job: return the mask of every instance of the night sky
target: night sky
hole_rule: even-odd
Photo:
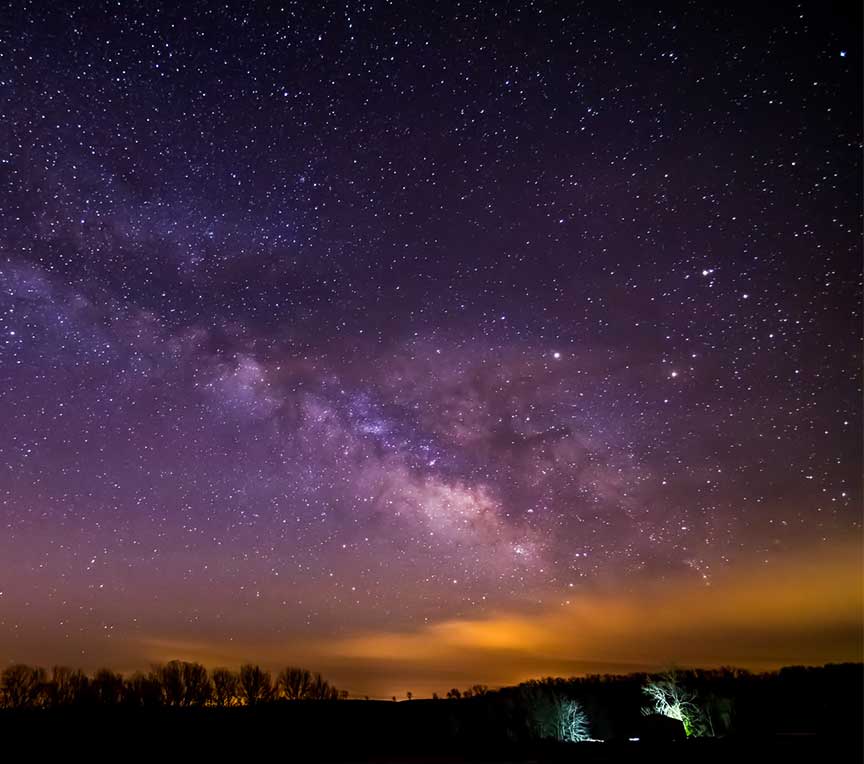
[[[0,665],[21,661],[131,671],[171,657],[220,664],[307,665],[357,695],[425,694],[482,681],[494,686],[536,676],[686,664],[754,667],[860,659],[862,646],[861,161],[861,18],[857,3],[381,2],[339,3],[14,2],[0,11]]]

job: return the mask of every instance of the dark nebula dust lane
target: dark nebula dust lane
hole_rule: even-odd
[[[131,669],[173,657],[229,665],[256,658],[273,667],[304,659],[356,693],[438,689],[437,676],[504,684],[530,675],[683,662],[758,666],[861,658],[861,11],[854,4],[806,2],[769,8],[689,3],[370,3],[14,3],[0,13],[0,661]],[[633,646],[652,614],[666,614]]]

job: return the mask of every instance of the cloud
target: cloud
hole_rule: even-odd
[[[411,667],[447,667],[465,677],[465,682],[512,683],[545,673],[565,675],[582,666],[608,671],[656,668],[674,663],[702,666],[730,664],[745,668],[764,669],[802,661],[816,663],[860,659],[862,640],[860,613],[862,598],[861,549],[851,546],[777,565],[754,563],[731,574],[712,587],[680,579],[667,586],[644,584],[627,594],[621,592],[577,591],[567,600],[552,596],[540,612],[501,612],[490,617],[447,619],[412,631],[362,633],[320,645],[322,654],[339,656],[350,662],[386,664],[396,660],[408,674]]]
[[[533,608],[503,611],[482,617],[446,617],[413,629],[355,631],[343,635],[298,633],[289,638],[252,634],[231,641],[152,634],[136,640],[133,654],[123,656],[132,669],[172,658],[201,661],[210,667],[256,661],[275,672],[288,663],[309,666],[356,694],[388,697],[410,689],[420,696],[481,682],[494,686],[514,684],[534,677],[658,670],[673,664],[708,667],[728,664],[759,671],[800,662],[817,664],[861,659],[862,551],[854,544],[837,549],[799,555],[793,562],[766,564],[757,560],[729,573],[714,586],[679,579],[669,585],[643,584],[626,594],[616,589],[575,591],[567,601],[553,594]]]

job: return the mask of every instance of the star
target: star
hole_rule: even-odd
[[[240,664],[268,642],[267,661],[344,667],[346,685],[375,695],[397,671],[404,689],[433,675],[429,656],[376,655],[380,645],[435,643],[438,661],[466,681],[507,681],[573,668],[560,656],[627,662],[662,663],[682,644],[703,644],[687,612],[702,613],[703,575],[710,570],[711,594],[765,566],[786,573],[747,598],[776,605],[771,589],[806,577],[812,601],[844,588],[848,573],[813,561],[854,559],[861,531],[860,195],[849,147],[861,144],[860,93],[844,59],[860,61],[861,40],[843,35],[836,8],[809,7],[804,35],[796,5],[709,14],[673,2],[655,19],[647,9],[596,3],[587,15],[564,3],[511,3],[480,11],[467,4],[449,21],[435,4],[351,4],[346,16],[301,1],[287,7],[214,5],[190,24],[179,5],[69,2],[31,4],[3,19],[3,210],[0,220],[0,579],[4,584],[0,653],[7,662],[108,664],[146,671],[160,649]],[[791,606],[772,624],[722,621],[737,602],[718,602],[716,663],[747,654],[831,661],[849,657],[836,643],[855,619],[832,593],[824,607]],[[677,613],[674,639],[617,646],[608,635],[641,596]],[[520,636],[515,664],[489,669],[511,632]],[[557,612],[566,595],[572,612],[594,613],[586,630]],[[338,658],[350,648],[372,656],[360,669]],[[548,631],[575,635],[573,645],[548,647]],[[817,634],[800,652],[789,634]]]

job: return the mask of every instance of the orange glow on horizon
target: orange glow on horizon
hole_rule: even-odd
[[[226,644],[154,637],[141,641],[141,663],[176,659],[198,660],[210,666],[256,661],[274,671],[286,664],[309,665],[354,694],[388,697],[411,689],[417,697],[479,682],[493,686],[511,684],[537,676],[648,670],[674,664],[700,666],[733,665],[758,671],[796,663],[814,664],[862,660],[862,549],[851,545],[844,549],[801,556],[796,562],[781,565],[757,564],[720,579],[714,586],[692,581],[648,584],[628,592],[588,592],[572,596],[567,602],[550,599],[537,613],[502,612],[486,618],[448,619],[413,630],[364,632],[337,638],[326,635],[296,636],[286,643]]]

